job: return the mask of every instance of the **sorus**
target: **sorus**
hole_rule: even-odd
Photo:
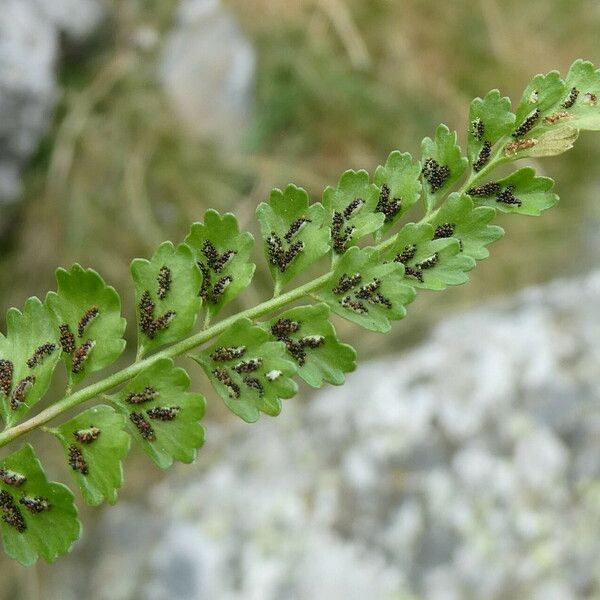
[[[129,416],[131,421],[135,426],[140,434],[142,438],[150,442],[155,441],[156,438],[155,433],[152,427],[140,412],[131,412]]]
[[[158,395],[158,391],[154,387],[150,386],[145,386],[143,390],[139,392],[132,392],[127,395],[125,399],[128,404],[139,404],[146,403],[152,401],[156,399]]]
[[[479,118],[477,118],[471,122],[471,132],[475,140],[479,141],[483,138],[485,131],[485,127],[483,121]]]
[[[6,468],[0,468],[0,481],[8,485],[19,487],[28,480],[24,475],[13,471]]]
[[[157,294],[158,298],[162,300],[166,298],[167,294],[171,288],[172,280],[172,274],[171,270],[168,266],[164,265],[160,268],[157,278],[157,285],[158,283]]]
[[[75,349],[76,345],[75,338],[68,324],[62,324],[59,326],[60,336],[60,344],[64,353],[71,354]]]
[[[80,320],[78,324],[78,333],[79,337],[82,337],[84,333],[86,328],[93,319],[99,315],[100,311],[98,306],[94,305],[86,310],[84,314]]]
[[[26,364],[29,368],[33,368],[42,362],[45,357],[53,353],[56,348],[56,345],[52,343],[45,343],[37,348],[34,352],[32,356],[28,359]]]
[[[456,225],[453,223],[442,223],[437,226],[433,235],[433,239],[438,239],[452,237],[454,234]]]
[[[163,421],[171,421],[175,419],[181,409],[179,406],[171,406],[169,407],[158,407],[150,409],[146,411],[148,415],[151,419]]]
[[[299,217],[292,222],[288,230],[284,236],[284,239],[289,243],[294,235],[296,235],[305,224],[312,222],[311,220],[305,217]]]
[[[71,367],[72,372],[76,374],[82,371],[85,363],[88,358],[91,351],[95,345],[95,341],[89,339],[78,347],[74,352],[72,356],[72,363]]]
[[[79,472],[83,475],[87,475],[89,472],[89,467],[86,461],[80,448],[73,444],[68,446],[68,462],[72,469]]]
[[[512,134],[512,137],[517,138],[521,137],[525,135],[533,128],[540,117],[540,109],[536,108],[523,122]]]
[[[356,273],[350,276],[348,276],[345,272],[340,278],[337,285],[332,289],[333,293],[337,294],[341,294],[345,293],[360,283],[362,279],[361,273]]]
[[[6,395],[9,395],[11,391],[13,378],[14,366],[12,362],[8,360],[4,359],[0,359],[0,391]]]
[[[499,193],[496,199],[498,203],[499,202],[509,205],[515,205],[519,207],[522,205],[522,201],[514,195],[514,186],[510,186],[506,188],[506,189]]]
[[[446,165],[440,165],[434,158],[427,158],[424,162],[422,170],[422,174],[426,181],[430,184],[431,192],[434,193],[444,186],[450,174],[450,168]]]
[[[23,505],[30,512],[35,514],[37,513],[46,512],[50,510],[51,506],[48,499],[40,496],[31,497],[23,496],[19,499],[19,503]]]
[[[429,269],[433,267],[438,263],[439,259],[439,254],[436,252],[431,256],[423,260],[416,264],[416,267],[421,270]]]
[[[509,156],[521,151],[531,148],[537,144],[537,140],[532,138],[522,140],[518,140],[514,142],[508,144],[505,148],[505,154]]]
[[[3,490],[0,490],[0,509],[3,511],[2,520],[9,525],[15,528],[19,533],[23,533],[27,527],[21,512],[15,503],[13,498],[10,494]]]
[[[262,365],[262,358],[254,358],[241,362],[232,367],[235,372],[239,374],[244,373],[252,372],[258,370]]]
[[[395,262],[406,263],[413,259],[416,254],[417,250],[417,245],[411,244],[405,247],[403,251],[396,256],[394,260]]]
[[[575,103],[579,95],[579,91],[576,87],[572,87],[569,94],[563,103],[562,102],[562,107],[567,109],[572,107]]]
[[[299,323],[288,318],[281,318],[276,321],[271,327],[271,331],[274,336],[278,338],[285,337],[291,333],[295,333],[301,328]]]
[[[221,346],[216,348],[214,352],[209,356],[213,361],[224,362],[234,360],[239,358],[243,356],[246,351],[246,346],[228,347],[223,347]]]
[[[485,141],[477,158],[473,165],[473,169],[477,172],[481,171],[483,168],[489,161],[491,154],[492,145],[489,141]]]
[[[361,198],[356,198],[349,203],[346,207],[343,212],[343,216],[346,220],[350,219],[353,215],[357,213],[364,204],[366,202]]]
[[[255,389],[258,393],[259,397],[262,397],[264,394],[264,388],[261,382],[257,378],[249,376],[245,376],[243,382],[249,387]]]
[[[340,300],[341,306],[345,308],[353,311],[359,314],[368,314],[368,309],[362,302],[354,300],[349,296],[346,296]]]
[[[24,402],[27,392],[34,384],[36,380],[35,376],[27,376],[19,381],[15,387],[12,394],[10,401],[10,406],[12,410],[17,410]]]
[[[223,368],[219,367],[212,370],[212,373],[216,378],[222,384],[229,389],[229,396],[231,397],[240,398],[240,388],[238,384],[234,382],[227,370]]]
[[[491,181],[480,186],[470,188],[467,192],[468,195],[475,197],[489,197],[497,194],[501,190],[501,186],[496,182]]]
[[[97,440],[100,435],[101,431],[100,429],[92,425],[87,429],[83,429],[75,431],[73,433],[74,438],[78,441],[85,444],[89,444]]]

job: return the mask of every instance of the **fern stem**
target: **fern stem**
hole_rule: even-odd
[[[19,437],[47,423],[67,411],[126,382],[157,361],[166,358],[174,358],[190,351],[224,332],[240,318],[256,319],[279,309],[290,303],[310,294],[325,285],[333,275],[333,270],[305,284],[251,308],[226,318],[210,327],[142,360],[138,361],[98,382],[87,386],[65,397],[26,421],[4,430],[0,435],[0,448]]]
[[[487,165],[477,172],[472,169],[470,175],[458,191],[460,194],[464,193],[485,177],[492,171],[500,165],[506,162],[509,162],[516,159],[516,157],[507,156],[503,153],[505,144],[509,137],[505,136],[496,143],[496,150],[487,164]]]
[[[187,353],[224,332],[238,320],[242,318],[256,319],[276,311],[293,302],[307,296],[314,298],[314,292],[324,286],[332,278],[338,258],[334,253],[332,257],[331,268],[327,273],[301,286],[272,298],[258,305],[231,316],[167,348],[141,360],[138,357],[134,363],[102,380],[67,395],[60,400],[26,421],[6,429],[0,433],[0,448],[23,435],[38,428],[71,409],[128,381],[157,361],[166,358],[174,358]],[[502,154],[503,139],[498,144],[496,153],[485,168],[476,173],[471,171],[470,175],[458,191],[463,193],[499,165],[515,159]],[[392,247],[397,238],[397,234],[380,242],[374,247],[382,252]],[[443,204],[443,201],[437,209],[427,214],[421,219],[421,223],[433,220]]]

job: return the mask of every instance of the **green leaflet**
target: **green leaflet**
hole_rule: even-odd
[[[390,320],[401,320],[406,314],[405,304],[411,303],[415,296],[415,290],[405,283],[403,265],[395,262],[384,263],[375,248],[360,249],[354,246],[343,255],[336,266],[335,272],[326,287],[318,292],[318,298],[328,304],[333,312],[372,331],[387,332],[390,328]]]
[[[486,142],[492,146],[503,137],[508,135],[514,130],[515,116],[511,111],[511,102],[509,98],[504,96],[496,89],[487,93],[484,98],[475,98],[470,104],[468,140],[468,155],[472,164],[476,164]]]
[[[192,329],[201,305],[201,299],[198,295],[202,279],[200,271],[194,259],[191,249],[185,244],[180,244],[176,249],[171,242],[163,242],[150,261],[143,259],[135,259],[131,264],[131,270],[135,286],[135,293],[138,321],[138,352],[140,356],[152,349],[168,343],[173,343],[185,337]]]
[[[176,460],[190,464],[195,458],[197,449],[203,445],[205,436],[204,427],[198,422],[205,414],[205,399],[201,394],[187,392],[191,381],[184,369],[174,367],[172,360],[164,358],[156,361],[139,374],[117,393],[107,398],[126,416],[128,429],[136,440],[159,468],[166,469]]]
[[[341,176],[337,188],[327,187],[323,194],[323,204],[328,213],[331,224],[331,240],[333,251],[337,254],[343,254],[345,250],[354,245],[361,238],[379,229],[383,223],[385,218],[382,213],[376,212],[380,191],[376,185],[369,182],[369,174],[363,170],[358,171],[348,170]]]
[[[240,232],[236,217],[230,213],[222,215],[211,209],[205,212],[203,223],[194,223],[184,241],[191,248],[202,274],[202,284],[198,288],[203,299],[208,320],[215,316],[222,308],[248,286],[253,277],[255,266],[250,260],[254,239],[249,232]]]
[[[578,136],[579,131],[567,125],[563,125],[542,133],[534,140],[535,144],[528,150],[522,153],[519,157],[545,157],[559,155],[571,149]]]
[[[4,546],[8,555],[24,565],[32,565],[39,556],[50,562],[70,550],[73,543],[79,538],[81,528],[72,493],[67,487],[59,483],[49,482],[31,445],[27,445],[0,461],[0,512],[2,516],[0,524]]]
[[[298,374],[305,382],[313,387],[321,387],[325,382],[335,385],[343,385],[345,378],[344,374],[356,370],[356,351],[350,346],[339,341],[334,326],[329,320],[330,309],[324,304],[296,307],[284,312],[262,326],[273,335],[274,339],[280,340],[285,344],[288,354],[297,364]]]
[[[265,245],[265,255],[277,289],[281,288],[299,274],[303,272],[329,251],[330,231],[327,222],[326,209],[319,203],[312,204],[309,208],[309,198],[304,189],[289,184],[284,191],[275,188],[271,193],[268,203],[260,203],[256,212]]]
[[[442,225],[447,224],[455,225],[453,236],[460,241],[463,254],[476,260],[481,260],[490,256],[486,246],[502,237],[504,233],[503,228],[488,224],[495,217],[495,211],[488,207],[475,207],[473,202],[469,196],[465,194],[452,193],[430,222],[436,229]]]
[[[563,106],[573,117],[568,124],[580,130],[600,130],[600,69],[596,69],[591,62],[579,59],[574,62],[570,68],[566,78],[566,96],[563,100]],[[575,92],[571,91],[575,88]]]
[[[278,415],[281,411],[281,400],[293,397],[297,391],[297,385],[291,378],[296,372],[296,364],[290,359],[282,342],[274,341],[270,333],[261,327],[253,325],[250,320],[245,318],[239,320],[217,339],[213,345],[192,357],[201,365],[216,391],[231,411],[247,422],[255,422],[259,417],[260,412],[273,416]]]
[[[420,198],[422,188],[420,179],[421,169],[420,163],[413,160],[410,154],[393,151],[389,156],[385,164],[377,167],[374,179],[375,183],[380,189],[378,203],[376,209],[384,214],[385,220],[383,226],[377,233],[382,234],[391,228]]]
[[[49,386],[55,366],[60,358],[60,350],[58,330],[54,325],[54,321],[47,308],[37,297],[27,299],[22,312],[13,307],[6,314],[7,332],[6,337],[0,336],[0,394],[2,398],[1,408],[3,418],[7,426],[11,426],[42,398]]]
[[[426,223],[417,224],[409,223],[403,227],[393,245],[385,254],[386,259],[404,264],[405,270],[405,280],[415,287],[436,290],[443,290],[449,285],[458,285],[464,283],[469,279],[466,273],[475,267],[475,260],[461,251],[461,245],[459,241],[452,237],[454,228],[442,227],[437,232],[437,238],[435,228]]]
[[[507,143],[504,148],[505,157],[513,160],[531,157],[545,157],[559,155],[571,149],[578,137],[579,131],[568,125],[557,125],[550,128],[544,126],[540,126],[534,137],[522,140],[517,140]]]
[[[536,176],[533,168],[525,167],[498,181],[498,191],[492,195],[485,197],[472,196],[477,205],[491,206],[505,213],[514,213],[535,216],[539,216],[541,212],[556,205],[559,200],[558,195],[551,191],[554,184],[553,180],[547,177]],[[511,203],[502,202],[497,199],[502,198],[502,194],[509,198]]]
[[[106,367],[115,361],[125,349],[125,341],[122,337],[127,323],[121,316],[121,306],[120,299],[114,288],[107,286],[98,273],[91,269],[85,269],[76,263],[69,270],[57,269],[56,276],[59,291],[48,293],[46,303],[55,317],[57,330],[60,327],[63,350],[62,356],[66,366],[70,384],[75,384],[91,373]]]
[[[130,445],[130,437],[123,429],[126,423],[125,416],[117,413],[109,406],[99,405],[85,411],[52,431],[63,445],[68,464],[86,502],[91,505],[98,505],[105,500],[111,504],[117,501],[117,491],[123,483],[122,459],[127,455]]]
[[[517,154],[521,157],[541,157],[558,155],[572,148],[580,129],[600,130],[600,109],[597,104],[598,92],[600,88],[600,76],[591,63],[584,61],[575,61],[571,67],[565,83],[556,71],[535,77],[526,89],[517,112],[517,125],[528,130],[520,134],[519,126],[512,135],[516,138],[525,138],[529,145],[521,149],[513,143],[507,145],[506,152],[509,156]]]
[[[528,136],[533,135],[539,128],[544,126],[544,118],[558,110],[565,96],[565,84],[561,78],[559,71],[552,71],[545,75],[539,74],[533,78],[525,89],[516,111],[516,124],[517,130],[534,111],[539,111],[539,114],[534,124],[527,133]],[[517,135],[514,137],[524,137],[524,135]]]
[[[464,172],[468,163],[468,159],[462,155],[462,151],[457,143],[457,133],[449,130],[447,126],[442,124],[438,126],[434,139],[427,137],[423,139],[421,147],[422,153],[422,172],[425,195],[425,204],[428,211],[432,210],[437,204],[440,198],[461,176]]]

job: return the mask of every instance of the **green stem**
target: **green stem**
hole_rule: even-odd
[[[509,138],[505,137],[499,140],[496,145],[497,149],[493,156],[490,159],[486,166],[477,172],[472,170],[470,175],[463,185],[459,188],[458,193],[462,194],[486,177],[492,171],[500,165],[510,161],[515,160],[515,157],[507,156],[504,153],[505,142]]]
[[[275,311],[305,296],[312,296],[314,292],[324,286],[332,278],[338,258],[333,255],[331,268],[329,272],[309,282],[290,291],[274,297],[256,306],[231,316],[163,350],[144,359],[137,357],[136,362],[98,382],[92,384],[73,393],[69,393],[62,399],[28,420],[4,430],[0,435],[0,448],[21,436],[42,426],[67,411],[126,382],[157,361],[166,358],[174,358],[187,353],[224,332],[240,318],[248,318],[253,320]],[[511,160],[502,154],[503,143],[498,144],[499,150],[485,167],[477,173],[472,172],[467,180],[458,191],[463,193],[484,177],[498,165]],[[382,253],[396,243],[396,234],[374,246]],[[433,220],[440,208],[424,216],[420,222],[427,222]]]
[[[113,388],[126,382],[157,361],[166,358],[174,358],[188,352],[224,332],[240,318],[255,319],[275,311],[292,302],[312,293],[326,284],[333,275],[331,271],[307,283],[277,297],[264,302],[256,306],[231,316],[202,331],[191,336],[157,353],[138,361],[100,381],[90,385],[66,396],[30,419],[5,430],[0,435],[0,448],[19,437],[42,426],[63,413]]]

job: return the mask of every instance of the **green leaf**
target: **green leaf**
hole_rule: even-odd
[[[556,205],[559,199],[557,194],[551,191],[554,184],[553,180],[547,177],[536,176],[533,168],[525,167],[498,181],[496,192],[484,197],[474,195],[473,198],[478,205],[484,205],[496,208],[502,212],[535,216],[539,216],[541,212]],[[502,198],[502,194],[511,199],[511,203],[502,202],[497,199]],[[506,191],[510,190],[508,196]]]
[[[62,443],[74,477],[86,502],[91,505],[98,505],[104,500],[113,505],[117,499],[117,491],[123,483],[122,459],[127,455],[130,445],[130,437],[123,429],[127,423],[124,416],[115,412],[113,408],[101,404],[87,410],[52,431]]]
[[[527,157],[542,157],[555,156],[563,153],[571,149],[578,137],[578,130],[566,125],[555,129],[541,133],[537,138],[532,140],[536,143],[518,157],[520,158]]]
[[[6,337],[0,335],[0,394],[3,399],[1,406],[2,414],[7,426],[11,426],[42,398],[48,388],[56,365],[60,358],[60,348],[58,331],[54,324],[54,320],[47,307],[36,297],[27,299],[22,313],[16,308],[10,308],[6,315],[7,331]]]
[[[600,71],[596,71],[590,62],[578,60],[571,67],[565,83],[556,71],[535,77],[524,93],[517,115],[517,125],[532,123],[525,133],[519,135],[519,129],[512,135],[517,138],[528,138],[508,144],[505,151],[508,156],[529,157],[542,157],[558,155],[572,148],[580,130],[600,130],[600,108],[598,104],[598,92],[600,92]]]
[[[143,259],[135,259],[131,264],[131,270],[134,282],[138,320],[138,352],[140,356],[147,352],[164,344],[177,342],[184,337],[192,330],[202,301],[198,294],[202,280],[202,276],[189,246],[181,243],[176,249],[171,242],[163,242],[150,261]]]
[[[405,283],[403,265],[396,262],[384,263],[375,249],[353,247],[342,256],[329,283],[318,293],[318,297],[329,305],[333,312],[372,331],[387,332],[390,328],[390,320],[402,319],[406,314],[405,306],[415,298],[415,290]]]
[[[440,208],[431,222],[435,230],[443,224],[454,224],[453,236],[460,241],[463,254],[476,260],[481,260],[490,256],[486,246],[502,237],[505,233],[501,227],[488,224],[494,218],[496,213],[494,209],[485,206],[475,207],[473,202],[469,196],[452,193]]]
[[[565,95],[565,84],[557,71],[552,71],[545,75],[538,75],[533,78],[524,91],[516,112],[515,128],[512,135],[515,139],[528,138],[536,138],[542,132],[553,126],[547,119],[561,109],[560,105]]]
[[[484,98],[476,98],[471,102],[469,115],[470,125],[468,136],[468,155],[472,164],[476,163],[486,142],[492,146],[499,140],[513,131],[515,122],[515,116],[511,111],[511,102],[509,98],[502,96],[498,89],[489,91]]]
[[[174,367],[172,360],[163,358],[154,362],[140,373],[116,394],[108,397],[127,418],[127,426],[133,436],[159,468],[164,469],[170,466],[174,459],[186,463],[192,463],[196,456],[196,450],[203,445],[205,436],[204,427],[198,422],[205,414],[205,398],[199,394],[187,392],[190,384],[189,376],[183,369]]]
[[[40,556],[49,562],[53,561],[60,555],[69,552],[73,543],[80,537],[81,528],[72,493],[67,487],[59,483],[49,482],[31,445],[27,445],[0,461],[0,512],[2,516],[0,524],[4,546],[7,554],[25,566],[33,564]]]
[[[414,161],[409,153],[402,153],[394,150],[389,156],[384,166],[378,166],[376,170],[374,180],[380,191],[377,208],[378,212],[383,212],[385,220],[382,230],[382,234],[391,228],[420,198],[422,186],[420,178],[421,166],[418,161]]]
[[[455,229],[447,224],[437,230],[427,223],[409,223],[402,228],[390,249],[386,251],[385,257],[405,266],[405,280],[415,287],[436,290],[443,290],[449,285],[458,285],[464,283],[468,280],[467,272],[474,268],[475,260],[461,252],[461,242],[452,236]]]
[[[434,208],[440,199],[463,174],[468,163],[468,159],[462,155],[462,151],[458,145],[456,132],[450,131],[446,125],[442,124],[437,127],[434,141],[428,137],[424,138],[421,145],[422,153],[422,175],[424,180],[425,198],[426,207],[428,211]]]
[[[557,109],[565,96],[565,84],[558,71],[552,71],[544,75],[540,74],[536,75],[530,82],[524,91],[518,106],[516,113],[516,125],[519,126],[530,114],[534,110],[539,109],[540,113],[540,119],[538,123],[542,123],[541,118]]]
[[[305,190],[289,184],[284,191],[275,188],[271,193],[269,202],[259,204],[256,211],[265,245],[265,255],[277,288],[282,287],[299,274],[303,272],[329,251],[330,230],[326,224],[327,217],[325,208],[319,202],[309,206],[309,199]]]
[[[217,314],[229,302],[248,286],[254,274],[255,266],[250,260],[254,239],[249,232],[240,232],[236,217],[230,213],[222,215],[211,209],[205,212],[203,223],[194,223],[184,241],[192,250],[202,273],[202,285],[198,288],[205,304],[205,309],[209,320]]]
[[[284,343],[288,353],[297,364],[299,376],[312,387],[321,387],[326,382],[335,385],[343,385],[345,378],[344,373],[354,371],[356,367],[356,351],[350,346],[339,341],[334,326],[329,320],[330,309],[324,304],[297,307],[284,312],[263,325],[277,339]]]
[[[369,174],[363,170],[358,171],[348,170],[341,176],[337,188],[327,187],[323,194],[323,204],[328,213],[331,223],[331,235],[333,251],[338,254],[342,254],[364,236],[374,232],[382,226],[385,218],[382,213],[376,212],[380,191],[377,185],[369,182]]]
[[[121,316],[121,305],[119,296],[113,287],[107,286],[98,273],[91,269],[85,269],[76,263],[68,270],[58,269],[56,273],[58,292],[48,292],[46,303],[55,317],[62,333],[63,349],[62,355],[66,365],[70,384],[77,383],[91,373],[99,370],[113,363],[123,352],[126,342],[122,337],[127,323]],[[85,353],[85,347],[79,350],[83,345],[91,343],[90,350]]]
[[[596,69],[591,62],[579,59],[574,62],[570,68],[566,78],[566,96],[563,100],[563,108],[573,115],[569,125],[580,130],[600,130],[600,69]]]
[[[256,422],[261,411],[274,417],[281,412],[281,400],[293,397],[297,391],[297,386],[291,378],[296,372],[296,364],[288,357],[284,343],[272,340],[272,335],[260,327],[253,325],[250,320],[244,318],[237,321],[209,348],[192,357],[202,366],[216,391],[231,411],[247,422]]]
[[[578,137],[579,131],[569,125],[561,125],[549,129],[541,125],[536,133],[536,137],[532,137],[512,141],[506,144],[504,151],[506,157],[514,159],[520,159],[528,157],[545,157],[559,155],[571,149]]]

